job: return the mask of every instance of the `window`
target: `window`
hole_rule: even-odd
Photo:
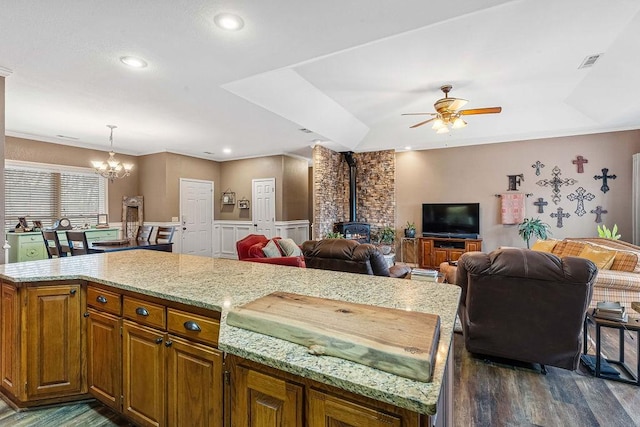
[[[34,220],[40,220],[45,227],[51,226],[55,220],[64,217],[69,218],[73,226],[95,225],[97,221],[97,214],[106,212],[106,179],[96,174],[92,170],[81,168],[7,161],[5,168],[5,229],[13,229],[18,222],[18,217],[26,217],[28,223],[31,227]]]

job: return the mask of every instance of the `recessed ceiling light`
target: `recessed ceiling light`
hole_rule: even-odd
[[[404,146],[405,150],[411,150],[412,147],[410,146],[405,146],[405,148]]]
[[[130,56],[124,56],[120,58],[120,60],[124,64],[134,68],[143,68],[147,67],[147,62],[142,59],[136,57]]]
[[[231,149],[229,148],[224,148],[223,151],[225,154],[229,154],[231,153]]]
[[[214,21],[216,25],[223,29],[227,30],[234,31],[240,30],[244,26],[244,22],[241,17],[233,14],[226,13],[222,13],[214,16]]]

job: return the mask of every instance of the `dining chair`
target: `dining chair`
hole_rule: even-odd
[[[88,254],[88,245],[85,232],[83,231],[66,231],[67,239],[69,245],[70,251],[72,256]]]
[[[136,235],[136,240],[143,241],[149,241],[152,233],[153,231],[153,226],[148,226],[142,225],[138,227]]]
[[[59,258],[67,255],[67,252],[64,251],[60,242],[58,234],[55,230],[42,230],[42,233],[49,260],[55,256]]]
[[[169,227],[159,226],[157,230],[156,237],[156,243],[171,243],[175,229],[173,226]]]

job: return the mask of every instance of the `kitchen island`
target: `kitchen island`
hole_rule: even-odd
[[[23,326],[13,330],[3,325],[2,344],[3,393],[11,395],[16,382],[7,380],[6,370],[26,377],[39,370],[21,366],[23,360],[19,355],[12,361],[7,352],[26,353],[30,344],[37,347],[37,338],[19,342],[34,325],[22,321],[27,314],[19,314],[21,298],[29,303],[29,296],[18,297],[18,304],[12,303],[12,292],[65,285],[76,286],[68,292],[72,297],[79,295],[80,317],[77,327],[80,332],[88,328],[85,323],[102,314],[92,308],[92,298],[111,294],[122,297],[122,316],[109,318],[124,325],[125,335],[135,326],[127,315],[127,303],[137,312],[140,300],[147,303],[152,315],[143,318],[141,329],[146,333],[153,327],[165,333],[154,340],[167,346],[192,336],[192,332],[172,334],[171,319],[192,315],[205,322],[219,321],[219,335],[209,341],[195,338],[195,349],[217,355],[220,350],[228,355],[224,366],[214,368],[225,370],[224,394],[215,396],[225,408],[225,418],[229,421],[229,413],[245,413],[248,407],[237,408],[244,398],[251,399],[251,394],[238,389],[254,370],[258,379],[272,378],[285,384],[286,393],[293,393],[294,410],[288,409],[283,413],[296,413],[294,420],[303,420],[305,402],[330,400],[337,396],[347,401],[344,411],[353,410],[355,396],[362,396],[367,410],[372,408],[372,402],[380,402],[383,414],[391,407],[399,408],[399,413],[411,412],[416,425],[445,424],[446,405],[450,405],[452,334],[460,293],[457,286],[371,276],[175,254],[136,250],[4,265],[0,266],[0,278],[3,282],[2,303],[3,324],[12,319]],[[332,357],[310,355],[305,347],[282,340],[227,325],[224,318],[229,309],[275,292],[281,291],[371,305],[438,314],[441,320],[440,339],[431,383],[414,381],[352,362]],[[83,359],[95,347],[80,333],[79,357]],[[142,351],[135,334],[122,347],[122,361],[127,351]],[[156,306],[168,316],[157,326],[150,322]],[[148,421],[144,418],[134,420],[140,424],[163,425],[168,418],[161,417],[161,422]],[[87,380],[83,370],[90,362],[77,362],[81,382]],[[126,416],[126,402],[114,402],[114,410],[120,405]],[[282,410],[273,400],[263,407]],[[56,400],[56,396],[45,393],[47,404]],[[81,397],[88,389],[84,384],[76,394]],[[317,411],[318,405],[306,404],[309,412]],[[306,424],[311,425],[310,414],[305,414]],[[259,397],[252,405],[266,401]],[[32,402],[26,392],[27,407]],[[13,397],[14,404],[25,403]],[[235,419],[232,425],[244,425]],[[165,387],[161,380],[156,388]],[[402,425],[415,425],[405,420]]]

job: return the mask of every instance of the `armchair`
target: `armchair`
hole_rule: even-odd
[[[395,265],[389,268],[383,256],[374,245],[346,239],[324,239],[317,241],[307,241],[302,244],[302,250],[307,268],[321,269],[391,277],[404,278],[410,273],[411,269],[406,266],[399,266]]]
[[[590,260],[573,257],[560,258],[551,254],[524,249],[510,248],[497,250],[490,253],[472,252],[463,254],[458,261],[456,284],[462,287],[459,315],[462,325],[466,349],[473,353],[575,370],[580,358],[583,320],[591,299],[597,268]]]

